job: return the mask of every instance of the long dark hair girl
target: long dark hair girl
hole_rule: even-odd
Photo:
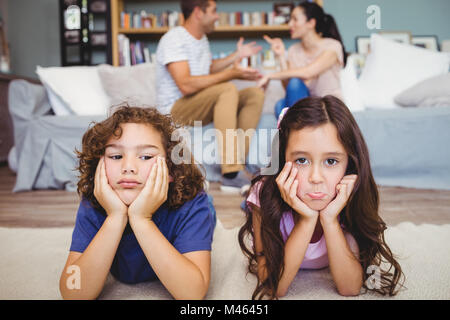
[[[252,180],[252,189],[257,182],[262,182],[258,196],[260,201],[261,238],[265,260],[266,279],[259,279],[251,299],[261,299],[266,296],[271,299],[277,299],[276,294],[279,282],[284,269],[284,243],[280,229],[280,221],[284,212],[292,210],[283,200],[276,182],[278,176],[285,164],[285,153],[290,133],[308,127],[316,127],[329,123],[333,124],[337,128],[338,138],[348,154],[348,163],[346,174],[356,174],[358,178],[347,204],[339,215],[340,223],[355,239],[359,247],[359,260],[364,271],[363,287],[381,294],[393,296],[397,293],[396,288],[402,276],[401,268],[387,244],[384,235],[386,224],[379,215],[379,193],[372,174],[369,158],[369,152],[361,132],[354,118],[348,108],[336,97],[329,95],[322,98],[318,97],[310,97],[300,100],[289,109],[280,122],[278,155],[274,153],[271,157],[278,157],[279,162],[277,174],[271,175],[261,175]],[[254,217],[251,209],[247,208],[246,213],[246,221],[239,231],[239,243],[243,252],[247,257],[249,261],[248,271],[258,276],[256,254],[254,244],[253,221]],[[374,289],[367,286],[366,281],[371,275],[365,272],[372,265],[380,266],[380,286]],[[383,269],[385,262],[389,265],[389,269]],[[298,219],[298,215],[294,215],[294,220]]]
[[[332,15],[325,13],[322,7],[316,3],[312,2],[305,1],[297,5],[302,8],[308,20],[315,19],[316,23],[315,28],[316,32],[325,38],[332,38],[340,42],[343,48],[343,52],[344,66],[346,65],[347,58],[347,54],[339,31],[335,20]]]

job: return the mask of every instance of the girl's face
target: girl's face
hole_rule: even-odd
[[[119,139],[113,136],[107,141],[105,152],[105,169],[109,184],[119,197],[126,205],[130,205],[138,195],[144,186],[152,166],[156,161],[156,156],[160,156],[166,158],[165,150],[162,144],[161,134],[151,126],[146,124],[130,123],[125,123],[120,125],[123,133]]]
[[[290,161],[298,170],[297,177],[298,183],[297,196],[307,205],[314,210],[322,210],[336,197],[336,187],[345,174],[348,162],[348,156],[343,146],[338,139],[337,129],[333,124],[328,123],[317,127],[307,127],[300,130],[292,131],[289,135],[285,157],[286,157],[286,162]]]
[[[308,21],[303,9],[297,6],[294,9],[291,14],[291,17],[288,25],[289,25],[292,40],[293,39],[302,39],[310,30],[315,29],[314,18]]]

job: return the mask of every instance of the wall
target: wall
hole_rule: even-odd
[[[36,65],[47,66],[57,66],[61,65],[60,52],[59,25],[58,12],[58,0],[8,0],[8,38],[10,46],[11,62],[11,69],[13,74],[37,78],[35,73]]]
[[[381,31],[410,31],[412,35],[437,35],[440,43],[443,40],[450,39],[450,0],[324,0],[324,7],[325,11],[333,15],[337,22],[340,32],[343,37],[346,50],[351,52],[355,52],[355,37],[360,36],[369,35],[372,31],[367,28],[366,21],[369,16],[366,12],[369,5],[378,5],[381,10]]]
[[[408,30],[417,35],[437,35],[440,41],[450,38],[450,0],[324,0],[324,9],[335,17],[344,40],[347,51],[355,51],[355,36],[362,35],[369,35],[371,31],[367,29],[366,22],[368,16],[366,10],[369,5],[375,4],[381,7],[381,26],[383,31],[392,30]],[[12,63],[11,68],[13,73],[25,76],[36,77],[35,72],[36,65],[47,66],[60,66],[59,26],[58,11],[58,0],[2,0],[7,2],[8,38],[10,43]],[[219,10],[227,11],[242,10],[240,11],[270,10],[272,3],[279,1],[241,0],[223,0],[218,2]],[[236,39],[225,41],[215,41],[211,43],[211,47],[214,52],[231,51],[235,49],[235,44],[239,35],[236,35]],[[173,8],[178,8],[178,0],[158,1],[151,6],[155,11]],[[267,44],[259,39],[259,43],[268,48]]]

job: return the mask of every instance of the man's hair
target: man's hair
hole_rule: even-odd
[[[209,3],[210,0],[181,0],[181,9],[185,20],[187,20],[191,15],[195,8],[195,7],[199,7],[203,12],[205,12],[207,7],[208,7]]]

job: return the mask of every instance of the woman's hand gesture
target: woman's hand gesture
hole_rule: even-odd
[[[298,181],[296,177],[298,170],[291,162],[287,162],[277,178],[276,181],[282,197],[284,201],[296,211],[301,216],[306,219],[316,218],[318,216],[319,212],[308,207],[297,195]]]
[[[270,37],[266,35],[265,34],[263,38],[271,45],[271,49],[275,54],[276,56],[280,57],[284,57],[285,55],[285,47],[283,41],[279,38],[270,38]]]
[[[131,222],[144,220],[149,221],[158,208],[167,200],[168,195],[169,179],[168,168],[164,159],[158,156],[156,162],[152,167],[144,187],[134,201],[130,205],[128,209],[128,215]]]
[[[107,179],[105,166],[104,157],[101,157],[98,163],[94,179],[94,195],[97,200],[106,212],[108,216],[118,216],[127,218],[127,211],[128,209],[124,202],[123,202],[109,184]]]

